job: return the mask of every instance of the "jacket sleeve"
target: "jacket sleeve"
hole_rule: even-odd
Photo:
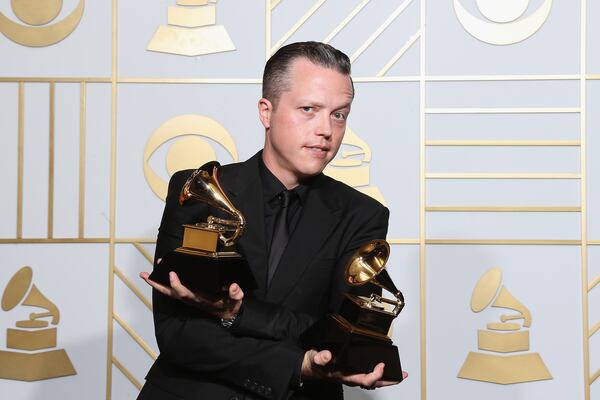
[[[236,336],[221,326],[219,321],[182,302],[153,291],[153,310],[156,336],[161,358],[170,363],[194,373],[198,373],[237,387],[254,392],[259,397],[280,399],[285,398],[294,379],[304,354],[303,350],[290,340],[272,340],[261,338]],[[183,183],[189,174],[177,173],[171,179],[165,209],[159,230],[155,259],[161,258],[167,253],[180,245],[182,238],[182,224],[197,222],[206,218],[207,208],[201,204],[194,204],[189,208],[178,205],[178,193]]]
[[[318,320],[313,316],[303,313],[295,312],[283,306],[266,302],[251,298],[246,298],[243,302],[243,311],[239,319],[230,331],[238,336],[248,336],[273,339],[274,340],[289,340],[297,342],[301,334]],[[354,224],[354,228],[346,235],[347,239],[339,256],[334,269],[336,278],[333,279],[333,286],[330,291],[328,312],[336,312],[341,304],[344,294],[350,291],[354,294],[368,296],[372,293],[381,294],[381,289],[376,286],[369,284],[354,288],[350,288],[343,280],[344,269],[347,262],[354,252],[362,245],[373,239],[381,239],[386,237],[389,213],[388,209],[382,206],[377,206],[373,212],[362,217],[362,223]]]

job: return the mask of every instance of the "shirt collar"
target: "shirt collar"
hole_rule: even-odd
[[[287,189],[285,185],[279,181],[277,177],[266,167],[262,158],[262,151],[259,158],[259,171],[262,184],[263,195],[266,202],[268,202]],[[305,184],[300,184],[292,190],[297,196],[301,204],[303,204],[309,187]]]

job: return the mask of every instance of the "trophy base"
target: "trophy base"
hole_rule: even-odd
[[[381,362],[386,363],[382,380],[399,382],[403,381],[402,370],[398,350],[389,337],[385,335],[354,326],[339,315],[330,314],[303,333],[300,339],[303,346],[308,349],[327,350],[331,351],[333,356],[332,364],[337,367],[351,372],[364,373],[371,372],[376,365]]]
[[[228,286],[232,283],[237,283],[245,292],[256,288],[256,282],[248,264],[246,260],[236,252],[210,252],[193,249],[179,248],[166,255],[154,269],[149,278],[154,281],[170,287],[169,271],[175,272],[184,286],[193,291],[201,291],[207,293],[219,294],[223,292],[223,288]]]
[[[355,327],[378,333],[386,336],[389,331],[390,327],[395,315],[392,313],[376,307],[367,307],[368,300],[362,297],[346,294],[342,303],[340,311],[340,316]]]

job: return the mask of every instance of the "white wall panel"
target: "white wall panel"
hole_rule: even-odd
[[[427,237],[433,239],[530,239],[549,240],[553,239],[566,240],[578,240],[581,234],[580,217],[578,213],[557,212],[553,213],[533,212],[503,212],[499,213],[479,212],[466,213],[456,212],[448,213],[442,212],[428,213],[426,227]]]
[[[550,180],[514,179],[489,180],[470,179],[433,179],[426,182],[427,206],[567,206],[576,207],[580,205],[580,182],[576,180],[562,180],[558,179]]]
[[[17,172],[18,164],[18,84],[12,83],[1,83],[0,88],[0,124],[0,184],[5,190],[5,194],[0,199],[0,237],[16,237],[17,212],[17,186],[18,176]]]
[[[547,114],[538,113],[534,114],[430,114],[426,115],[427,140],[578,140],[580,136],[580,118],[578,113],[556,114]]]
[[[518,399],[542,398],[546,399],[583,398],[582,377],[581,292],[579,246],[443,246],[429,246],[427,251],[428,367],[428,399],[448,399],[448,393],[457,398]],[[500,314],[512,311],[488,308],[479,313],[472,312],[470,306],[472,292],[481,275],[493,266],[501,268],[503,276],[502,283],[516,299],[528,308],[533,316],[530,329],[530,352],[538,352],[554,379],[550,380],[504,386],[464,379],[456,379],[468,352],[477,350],[477,329],[485,329],[486,323],[497,322]]]
[[[49,85],[42,83],[25,84],[24,93],[24,156],[23,179],[23,237],[47,237],[48,230],[49,166]]]
[[[79,84],[58,84],[56,88],[55,109],[56,113],[55,122],[54,189],[54,237],[74,237],[78,236],[79,181]]]
[[[89,84],[87,90],[86,110],[85,191],[84,207],[85,211],[85,225],[84,229],[86,237],[107,237],[109,233],[110,176],[111,150],[111,90],[109,85],[103,84]]]

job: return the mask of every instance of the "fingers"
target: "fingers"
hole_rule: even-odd
[[[139,275],[145,282],[158,291],[163,294],[168,296],[172,296],[172,292],[171,288],[169,288],[156,282],[155,282],[148,278],[150,274],[147,272],[141,272]]]
[[[244,294],[242,290],[238,284],[234,283],[229,286],[229,295],[230,299],[237,301],[243,300]]]
[[[174,297],[181,299],[194,300],[196,297],[193,292],[183,285],[175,272],[172,271],[169,273],[170,285],[174,293]]]
[[[328,364],[331,360],[332,356],[330,351],[326,350],[322,350],[324,351],[315,352],[314,356],[313,357],[313,363],[319,366],[324,366]]]

